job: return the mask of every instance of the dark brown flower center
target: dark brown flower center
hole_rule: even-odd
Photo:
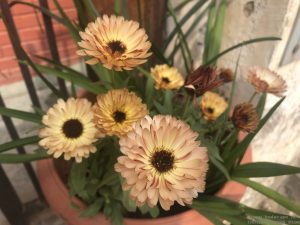
[[[159,150],[161,151],[157,151],[152,155],[151,159],[151,163],[159,173],[165,173],[173,169],[174,163],[174,156],[171,152],[164,150]]]
[[[248,123],[249,121],[249,116],[246,114],[241,114],[241,119],[244,123]]]
[[[126,113],[119,111],[115,111],[113,115],[114,120],[118,123],[123,123],[121,122],[125,121],[126,117]]]
[[[62,130],[64,134],[67,138],[75,139],[81,136],[83,132],[83,126],[81,122],[77,119],[68,119],[63,125]]]
[[[122,54],[126,51],[126,47],[121,41],[115,40],[117,41],[112,41],[108,43],[108,46],[112,53],[113,54],[115,54],[116,53],[121,55]]]
[[[214,109],[210,107],[209,107],[206,109],[209,114],[213,114],[214,113]]]
[[[171,83],[170,82],[169,78],[166,77],[162,77],[162,82],[166,83],[167,84]]]

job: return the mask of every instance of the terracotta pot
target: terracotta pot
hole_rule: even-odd
[[[111,225],[110,221],[106,220],[102,214],[99,214],[92,218],[80,218],[80,210],[74,209],[70,207],[70,200],[68,190],[60,178],[56,170],[52,159],[45,160],[37,161],[37,171],[39,180],[46,199],[50,206],[57,214],[63,218],[68,225]],[[128,225],[178,225],[211,225],[211,223],[199,213],[193,210],[188,210],[188,211],[172,216],[154,219],[135,219],[125,218],[125,224]],[[245,192],[245,187],[235,182],[229,182],[216,194],[218,195],[232,200],[239,201]],[[244,163],[251,162],[251,151],[248,150],[242,162]],[[74,203],[83,208],[86,206],[78,199],[73,199]]]

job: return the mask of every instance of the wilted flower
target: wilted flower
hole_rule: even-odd
[[[225,82],[230,82],[234,80],[234,74],[232,70],[228,68],[224,69],[226,68],[221,68],[219,72],[219,78]]]
[[[169,67],[169,66],[165,64],[163,65],[157,65],[153,68],[151,68],[151,74],[155,82],[155,87],[158,89],[178,89],[183,86],[184,82],[182,75],[179,72],[175,67]]]
[[[146,60],[152,54],[148,52],[151,46],[144,29],[140,28],[138,22],[126,20],[123,17],[114,15],[110,16],[104,15],[102,18],[98,17],[95,22],[92,22],[88,24],[84,32],[79,33],[82,39],[78,44],[82,49],[76,53],[83,56],[91,56],[92,58],[85,63],[94,64],[101,62],[107,69],[114,69],[118,71],[124,70],[130,70],[137,66],[146,62]]]
[[[242,103],[237,105],[234,108],[233,114],[231,119],[235,127],[236,127],[241,130],[248,132],[253,132],[256,128],[257,127],[259,122],[259,118],[256,112],[256,110],[251,103]]]
[[[83,157],[87,158],[90,153],[94,153],[96,151],[96,147],[91,144],[96,141],[96,137],[98,132],[93,121],[93,113],[91,109],[91,103],[85,99],[77,99],[69,98],[66,102],[61,99],[59,99],[55,105],[48,110],[47,114],[43,116],[42,122],[46,127],[39,130],[39,136],[43,139],[38,143],[46,149],[49,154],[53,154],[55,158],[57,158],[64,154],[64,159],[68,160],[73,157],[75,158],[77,162],[81,162]]]
[[[176,200],[180,205],[191,204],[193,199],[197,197],[198,192],[203,192],[205,188],[205,179],[208,166],[208,160],[207,149],[199,146],[201,142],[197,141],[198,134],[192,131],[190,127],[182,121],[170,116],[157,115],[151,119],[148,115],[138,123],[133,126],[133,130],[121,137],[119,142],[121,151],[124,155],[119,157],[115,169],[124,177],[123,190],[130,190],[130,195],[137,205],[142,206],[145,202],[151,207],[155,206],[159,202],[164,210],[169,210]]]
[[[205,119],[210,120],[215,120],[225,111],[228,106],[228,105],[224,98],[216,93],[212,92],[206,92],[202,97],[200,101],[200,107],[201,111],[203,114]]]
[[[186,80],[185,83],[185,87],[188,91],[194,95],[199,96],[203,95],[206,91],[208,91],[213,90],[213,89],[218,87],[224,83],[223,80],[218,79],[217,73],[216,69],[210,66],[204,67],[206,66],[201,66],[193,72],[189,75],[188,75]]]
[[[262,68],[256,67],[249,70],[248,78],[248,82],[252,84],[255,88],[257,92],[270,93],[271,93],[279,97],[283,96],[283,95],[287,88],[286,83],[281,77],[281,76],[274,72],[266,68]]]
[[[130,92],[126,89],[118,89],[116,90],[112,90],[105,94],[97,96],[97,101],[93,107],[94,114],[94,118],[97,128],[103,133],[109,135],[115,135],[119,136],[123,135],[132,129],[132,124],[138,121],[148,114],[147,105],[143,104],[141,99],[134,92]]]

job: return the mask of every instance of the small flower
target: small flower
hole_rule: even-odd
[[[105,94],[97,96],[97,101],[93,107],[94,114],[94,118],[97,128],[103,133],[109,135],[115,135],[120,136],[125,134],[132,129],[132,124],[138,121],[148,114],[147,105],[143,104],[141,99],[134,93],[130,92],[126,89],[119,89],[115,90],[112,90]]]
[[[69,98],[66,102],[60,98],[53,107],[48,110],[47,114],[43,116],[42,122],[46,127],[39,130],[39,136],[43,139],[38,143],[47,150],[48,154],[53,154],[54,158],[57,158],[64,154],[64,159],[68,160],[74,157],[77,162],[81,162],[83,157],[86,158],[92,153],[96,152],[96,147],[92,145],[96,140],[98,132],[93,121],[93,115],[91,103],[85,99],[79,99]]]
[[[248,82],[254,86],[257,92],[270,93],[271,93],[279,97],[283,96],[283,95],[287,88],[285,80],[282,79],[281,76],[274,72],[266,68],[262,68],[256,67],[249,70],[248,78]]]
[[[201,111],[203,114],[205,119],[212,121],[216,120],[226,109],[228,106],[228,105],[224,98],[216,93],[212,92],[206,92],[202,97],[200,103],[200,107]]]
[[[206,66],[200,66],[199,68],[189,75],[188,75],[185,83],[185,87],[189,93],[193,94],[194,95],[199,96],[203,95],[206,91],[209,91],[220,86],[224,83],[222,80],[218,79],[217,72],[215,68],[209,66],[205,67]]]
[[[235,127],[243,131],[250,132],[251,132],[255,131],[256,127],[257,127],[259,122],[259,118],[256,112],[256,110],[251,103],[242,103],[237,105],[234,108],[233,114],[231,119]]]
[[[121,151],[124,155],[119,157],[114,169],[124,177],[123,190],[130,190],[130,196],[136,202],[137,206],[141,206],[147,203],[150,207],[154,207],[159,202],[164,210],[169,210],[176,200],[180,205],[191,204],[193,199],[197,197],[198,192],[203,192],[205,188],[205,179],[208,168],[208,156],[206,147],[200,147],[200,142],[197,140],[198,134],[192,131],[190,127],[182,121],[170,116],[157,115],[152,118],[147,116],[133,126],[133,130],[121,137],[119,142]]]
[[[183,86],[184,82],[182,75],[181,75],[175,67],[169,67],[169,66],[165,64],[163,65],[157,65],[153,68],[151,68],[151,74],[156,83],[155,86],[158,89],[168,89],[166,90],[174,89],[178,89]]]
[[[234,74],[232,70],[228,68],[224,69],[226,68],[221,68],[219,74],[219,78],[225,82],[226,84],[226,82],[230,82],[234,80]]]
[[[88,24],[84,32],[79,33],[82,39],[78,44],[82,49],[76,52],[78,55],[85,56],[91,56],[92,58],[85,62],[92,65],[100,62],[107,68],[119,71],[126,70],[130,70],[137,66],[146,62],[151,53],[148,52],[152,44],[148,41],[148,37],[144,29],[140,28],[138,23],[134,21],[124,19],[123,17],[114,15],[110,16],[104,15],[102,18],[98,17],[95,22],[92,22]]]

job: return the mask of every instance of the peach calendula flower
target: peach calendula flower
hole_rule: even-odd
[[[121,151],[124,155],[119,157],[118,161],[115,165],[115,170],[121,174],[125,178],[122,186],[124,190],[130,190],[130,196],[136,202],[137,206],[141,206],[147,203],[150,207],[154,207],[159,202],[164,210],[169,210],[175,201],[182,205],[191,204],[193,199],[197,197],[198,192],[203,192],[205,188],[205,179],[208,168],[208,156],[206,148],[200,146],[201,142],[197,141],[198,134],[192,131],[190,127],[182,121],[170,116],[157,115],[152,118],[147,116],[133,126],[133,130],[121,137],[119,142]]]
[[[116,90],[111,90],[107,93],[102,95],[97,96],[97,102],[93,105],[94,116],[94,120],[97,127],[101,132],[107,135],[115,135],[120,136],[125,134],[132,129],[132,124],[138,121],[148,114],[147,105],[143,104],[141,98],[138,97],[134,92],[130,92],[126,89],[114,89]]]
[[[227,109],[228,105],[226,101],[223,97],[216,93],[208,91],[202,97],[200,101],[200,109],[203,114],[205,119],[213,121],[214,120],[215,120]]]
[[[151,47],[151,43],[148,41],[148,37],[144,29],[140,28],[138,23],[134,21],[124,19],[123,17],[114,15],[110,16],[104,15],[102,18],[98,17],[95,22],[92,22],[87,25],[84,32],[79,33],[82,39],[78,44],[82,49],[76,52],[78,55],[85,56],[89,56],[93,57],[85,62],[89,64],[95,64],[100,62],[107,68],[119,71],[126,70],[130,70],[137,66],[146,62],[151,53],[148,52]]]
[[[283,96],[283,95],[287,88],[285,80],[282,79],[281,76],[274,72],[266,68],[265,68],[256,67],[249,70],[249,73],[247,78],[248,82],[254,86],[257,92],[270,93],[271,93],[279,97]]]
[[[47,149],[49,154],[53,154],[54,158],[57,158],[64,154],[65,161],[75,157],[77,162],[81,162],[82,158],[86,158],[90,155],[88,154],[96,152],[96,148],[93,144],[96,140],[98,132],[93,121],[92,105],[87,99],[79,99],[69,98],[66,102],[60,98],[57,102],[43,117],[42,123],[46,126],[39,131],[39,135],[42,139],[39,143],[43,148]]]
[[[210,91],[224,84],[223,80],[219,79],[217,72],[217,70],[213,67],[209,66],[205,67],[206,66],[201,66],[198,68],[193,72],[189,75],[187,77],[185,82],[185,86],[184,86],[188,92],[192,95],[200,96],[204,94],[205,92]]]
[[[250,132],[254,132],[257,127],[259,123],[259,118],[257,114],[256,110],[252,104],[250,103],[242,103],[235,106],[234,109],[231,119],[235,127],[243,131]]]
[[[169,66],[165,64],[163,65],[157,65],[153,68],[151,68],[151,74],[155,82],[155,87],[158,89],[168,89],[166,90],[174,89],[178,89],[183,86],[184,82],[182,75],[179,72],[176,67],[169,67]]]

